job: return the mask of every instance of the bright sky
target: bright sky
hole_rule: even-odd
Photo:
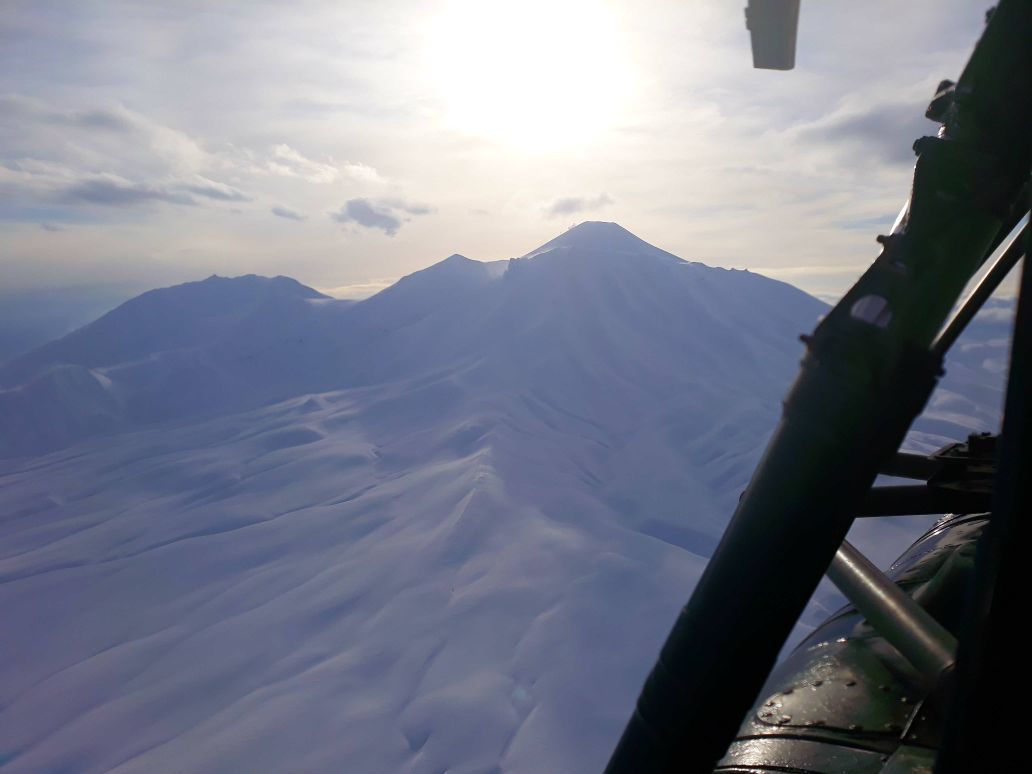
[[[647,241],[691,260],[760,270],[822,295],[843,290],[876,255],[875,234],[889,228],[908,191],[914,139],[937,128],[921,116],[940,79],[957,77],[982,27],[985,6],[968,0],[858,3],[804,0],[794,72],[753,71],[741,0],[617,2],[542,0],[211,2],[7,2],[0,17],[0,290],[115,282],[150,287],[217,274],[285,274],[338,295],[361,295],[456,252],[485,261],[521,255],[582,220],[615,220]]]

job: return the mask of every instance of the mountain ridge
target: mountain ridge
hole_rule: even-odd
[[[130,299],[93,321],[60,338],[42,345],[0,367],[0,385],[10,387],[48,360],[87,367],[103,367],[169,348],[190,346],[209,339],[226,325],[237,322],[277,299],[327,299],[325,295],[286,276],[265,277],[250,274],[232,278],[212,275],[206,279],[150,290]],[[96,349],[100,340],[116,346]]]
[[[334,300],[290,278],[249,275],[233,279],[216,277],[143,293],[81,329],[0,367],[0,407],[8,417],[0,444],[0,455],[35,454],[59,448],[104,427],[108,433],[149,422],[248,408],[300,394],[400,379],[475,363],[480,376],[500,388],[503,372],[516,384],[547,362],[576,380],[613,378],[608,361],[622,358],[642,372],[659,372],[681,347],[715,372],[752,367],[745,357],[719,356],[706,344],[716,331],[733,340],[768,336],[769,320],[808,313],[815,318],[825,306],[801,291],[779,281],[688,263],[652,246],[615,224],[590,222],[567,231],[523,257],[509,261],[481,262],[456,254],[409,275],[368,299],[347,303]],[[48,423],[50,415],[66,433],[33,432]],[[47,372],[71,368],[79,375],[54,381]],[[617,351],[611,358],[597,348],[604,339]],[[76,419],[86,406],[93,406],[86,424]],[[578,365],[590,352],[596,366]]]

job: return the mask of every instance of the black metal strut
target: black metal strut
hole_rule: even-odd
[[[925,138],[914,145],[919,154],[910,202],[880,257],[810,336],[801,374],[786,399],[783,417],[710,563],[670,634],[607,768],[609,773],[709,772],[733,737],[802,609],[842,542],[879,469],[891,461],[913,419],[919,414],[936,383],[943,351],[932,346],[960,292],[998,242],[1017,203],[1032,156],[1032,5],[1025,0],[1001,0],[959,81],[935,108],[947,124],[938,138]]]

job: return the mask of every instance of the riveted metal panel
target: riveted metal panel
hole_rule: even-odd
[[[881,771],[886,756],[878,752],[825,744],[811,741],[773,737],[739,740],[732,744],[724,758],[718,764],[715,771],[725,773],[746,771],[841,772],[853,774],[876,774]]]
[[[831,617],[778,666],[765,685],[759,701],[742,725],[737,738],[716,770],[730,772],[796,771],[801,772],[855,772],[878,771],[900,750],[893,766],[913,765],[920,767],[938,744],[942,723],[938,708],[942,697],[931,694],[919,674],[855,609],[848,606]],[[978,539],[988,519],[984,517],[954,517],[939,524],[912,546],[896,563],[893,575],[909,580],[909,591],[919,591],[948,568],[948,559],[959,551],[967,550]]]

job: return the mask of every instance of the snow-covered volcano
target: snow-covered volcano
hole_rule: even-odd
[[[629,396],[619,395],[628,380],[640,391],[679,392],[683,377],[694,383],[783,382],[799,349],[790,335],[810,327],[823,305],[792,287],[759,276],[688,263],[647,244],[614,223],[583,223],[520,259],[486,264],[454,255],[358,304],[331,300],[287,278],[220,278],[152,291],[130,301],[91,324],[0,368],[0,454],[11,456],[49,451],[93,434],[118,431],[151,422],[251,408],[296,395],[444,374],[511,394],[523,389],[579,391],[589,414],[627,413]]]
[[[216,278],[143,294],[90,325],[0,368],[0,654],[0,771],[138,771],[583,772],[600,771],[674,615],[688,595],[765,443],[801,354],[798,334],[812,328],[825,305],[783,282],[680,260],[611,223],[585,223],[511,262],[482,263],[455,255],[360,303],[334,301],[286,278]],[[933,418],[929,431],[961,438],[978,420],[956,411]]]

